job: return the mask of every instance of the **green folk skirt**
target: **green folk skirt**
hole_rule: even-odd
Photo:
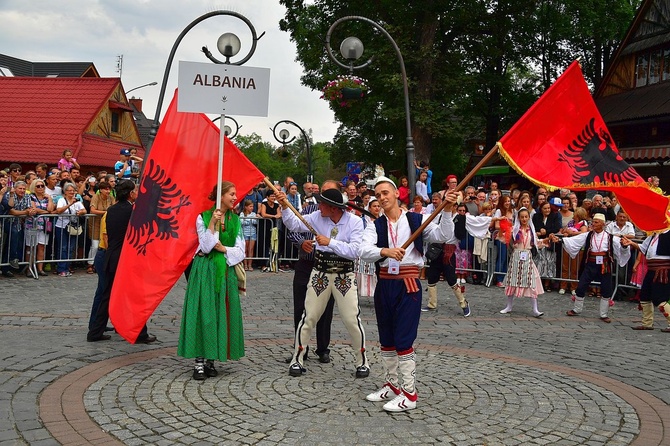
[[[238,288],[238,283],[234,268],[228,268],[220,287],[216,283],[216,268],[213,262],[207,257],[196,256],[193,261],[192,269],[187,286],[183,308],[179,341],[177,355],[187,358],[202,358],[222,361],[231,360],[236,360],[244,356],[243,323]]]

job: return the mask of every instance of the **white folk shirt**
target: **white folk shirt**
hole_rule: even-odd
[[[645,255],[648,260],[670,260],[670,256],[656,254],[658,243],[659,233],[654,235],[646,238],[639,248],[641,252]],[[665,231],[665,233],[669,231]]]
[[[588,234],[592,232],[590,252],[607,252],[609,248],[609,234],[604,230],[598,234],[594,231],[584,232],[571,237],[563,237],[562,241],[565,251],[573,260],[585,244]],[[621,245],[619,236],[613,236],[613,244],[612,251],[615,259],[620,266],[626,265],[630,257],[630,249]]]
[[[204,225],[204,221],[201,215],[198,215],[196,222],[196,226],[199,243],[198,250],[206,254],[211,252],[219,241],[218,233],[213,233]],[[226,247],[226,253],[224,253],[228,266],[233,266],[243,261],[245,257],[245,243],[242,233],[241,225],[235,241],[235,246],[231,247]]]
[[[621,237],[621,236],[630,235],[635,236],[635,231],[633,225],[629,222],[625,222],[625,223],[622,229],[617,225],[616,221],[611,221],[613,222],[608,223],[606,227],[605,231],[610,234]]]
[[[335,223],[328,217],[321,216],[321,210],[302,216],[314,229],[319,234],[330,238],[329,246],[316,245],[316,250],[332,253],[350,260],[354,260],[358,257],[364,228],[362,219],[354,214],[344,212],[338,223]],[[289,208],[282,211],[282,219],[287,228],[291,231],[296,232],[310,232],[307,228]]]
[[[433,220],[424,230],[422,234],[424,244],[429,243],[445,243],[453,237],[454,225],[451,212],[442,212],[439,224]],[[377,247],[377,237],[376,226],[373,224],[365,228],[361,249],[361,260],[370,263],[374,263],[382,258],[381,252],[382,248]],[[393,231],[393,235],[388,231],[389,248],[401,247],[410,236],[412,232],[406,215],[406,211],[403,210],[396,223],[391,223],[387,220]],[[414,249],[414,242],[407,249],[403,258],[400,263],[401,266],[414,266],[423,267],[423,253]],[[388,259],[385,258],[381,263],[381,267],[388,267]],[[430,216],[424,215],[422,221],[424,221]]]
[[[465,214],[466,219],[465,222],[465,228],[467,233],[475,238],[485,238],[489,234],[489,229],[492,217],[483,216],[473,216],[469,214]],[[452,236],[444,243],[451,244],[457,244],[460,242],[452,231]]]

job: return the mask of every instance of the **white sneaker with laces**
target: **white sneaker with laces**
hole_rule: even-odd
[[[416,391],[413,395],[409,395],[405,392],[401,390],[401,393],[392,400],[386,403],[383,407],[384,410],[391,412],[400,412],[410,410],[416,408],[416,402],[417,396]]]
[[[368,394],[365,399],[368,401],[377,402],[386,401],[396,397],[400,392],[400,390],[396,388],[391,384],[387,382],[380,389],[375,392]]]

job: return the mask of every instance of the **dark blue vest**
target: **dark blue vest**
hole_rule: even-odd
[[[377,247],[382,248],[389,248],[387,217],[383,215],[374,221],[377,234]],[[406,216],[408,220],[411,232],[413,233],[422,225],[422,215],[417,213],[407,212]],[[423,254],[423,239],[421,233],[414,242],[414,246],[419,252]]]

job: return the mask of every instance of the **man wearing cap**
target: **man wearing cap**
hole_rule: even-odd
[[[120,160],[116,162],[114,166],[115,176],[120,179],[131,179],[130,149],[120,149]]]
[[[611,319],[607,316],[612,295],[611,267],[615,259],[619,265],[626,265],[630,257],[630,251],[627,246],[622,246],[620,237],[609,234],[605,231],[606,220],[604,214],[598,213],[593,216],[591,230],[571,237],[564,237],[562,241],[564,249],[573,260],[583,247],[585,251],[581,271],[575,297],[573,309],[567,311],[567,316],[577,316],[582,312],[585,296],[591,281],[599,281],[601,285],[600,318],[603,322],[610,323]],[[549,236],[552,242],[558,242],[558,237],[553,234]]]
[[[363,230],[363,220],[348,212],[341,193],[335,189],[327,189],[315,196],[319,204],[319,210],[303,217],[317,233],[314,257],[315,262],[309,279],[302,318],[296,331],[294,352],[289,369],[289,376],[299,376],[305,373],[304,361],[312,330],[322,315],[332,295],[335,301],[344,324],[350,335],[356,358],[356,378],[364,378],[370,375],[365,348],[365,334],[360,317],[354,266],[354,260],[358,257]],[[282,207],[282,219],[288,230],[304,232],[308,229],[288,207],[285,193],[279,192],[277,197]]]
[[[637,244],[632,239],[622,238],[622,245],[633,246],[646,256],[648,269],[643,281],[640,293],[640,305],[642,309],[642,325],[632,327],[633,330],[653,330],[653,309],[655,305],[666,319],[668,325],[660,331],[670,334],[670,305],[668,301],[670,294],[670,281],[668,277],[670,270],[670,231],[661,232],[646,238],[642,244]]]
[[[132,179],[132,161],[136,161],[141,162],[143,159],[133,155],[132,156],[130,150],[126,148],[120,150],[120,160],[116,162],[114,166],[115,176],[120,179]]]
[[[386,177],[379,177],[375,183],[375,195],[385,213],[373,225],[368,225],[363,236],[360,259],[367,262],[376,262],[379,280],[374,294],[375,308],[380,339],[381,353],[385,371],[385,383],[380,389],[366,396],[366,400],[376,402],[387,401],[383,407],[385,411],[396,412],[405,411],[416,407],[417,393],[415,386],[415,374],[416,364],[413,344],[416,338],[421,312],[421,284],[418,279],[420,270],[423,266],[423,243],[444,243],[453,236],[453,224],[451,212],[444,212],[438,226],[434,221],[428,224],[415,241],[405,250],[402,246],[419,227],[426,216],[402,210],[398,204],[399,192],[394,182]],[[446,203],[453,204],[457,199],[457,193],[449,189],[444,195]]]

